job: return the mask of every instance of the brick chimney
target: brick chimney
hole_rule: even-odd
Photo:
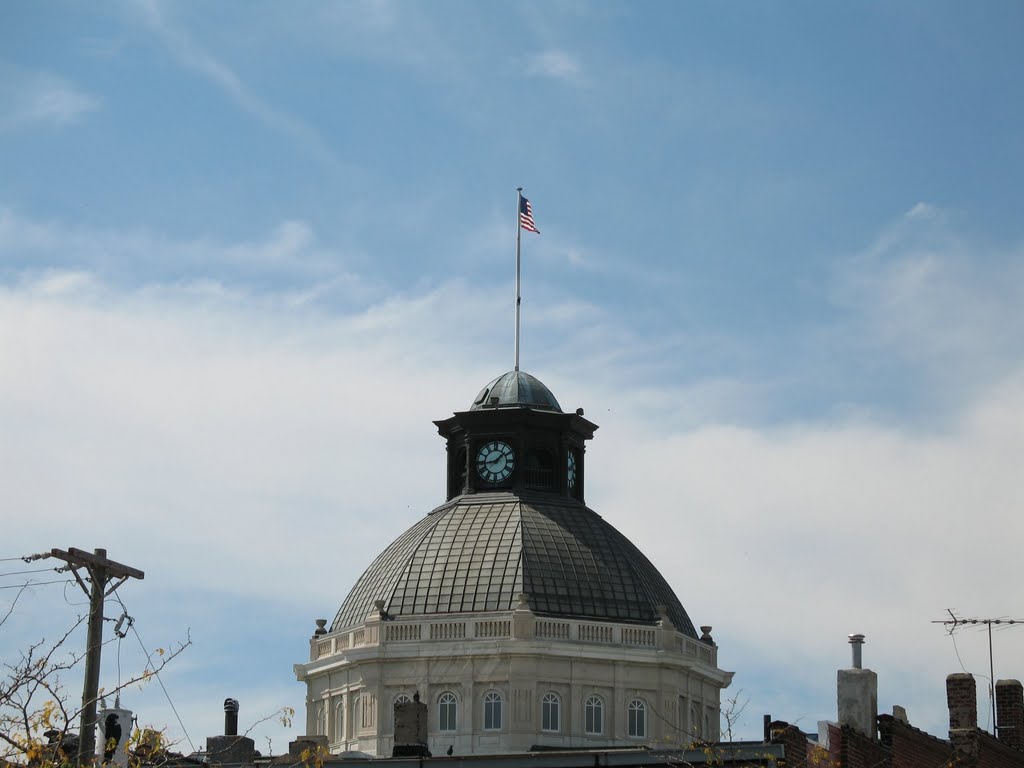
[[[806,768],[808,764],[808,745],[807,736],[796,727],[783,721],[772,721],[766,726],[768,733],[768,740],[773,744],[782,744],[784,748],[785,762],[785,768]]]
[[[207,737],[207,761],[213,765],[234,764],[251,764],[255,757],[255,743],[251,738],[237,735],[237,728],[239,705],[238,701],[232,698],[227,698],[224,703],[225,719],[225,735]]]
[[[967,673],[955,673],[947,676],[946,687],[950,727],[949,738],[956,755],[956,762],[965,768],[970,768],[977,765],[978,751],[977,702],[976,684],[973,676]]]
[[[995,692],[998,732],[998,739],[1006,745],[1019,750],[1024,750],[1024,687],[1019,680],[1012,679],[996,681]]]

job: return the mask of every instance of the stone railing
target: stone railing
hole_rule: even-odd
[[[610,625],[579,624],[577,628],[577,639],[584,642],[609,643],[613,642],[614,627]]]
[[[535,627],[535,635],[537,638],[550,639],[558,639],[567,640],[570,636],[570,624],[567,622],[562,622],[541,620],[537,620]]]
[[[690,657],[697,663],[717,664],[717,647],[670,630],[639,626],[576,620],[553,620],[527,614],[527,621],[523,623],[517,613],[514,622],[509,613],[484,615],[460,621],[412,621],[399,619],[369,622],[365,625],[326,636],[313,637],[309,657],[314,661],[353,649],[370,648],[386,644],[436,641],[445,642],[463,642],[477,640],[538,640],[628,647],[640,650],[651,649],[667,650]]]
[[[449,640],[464,639],[466,635],[466,622],[445,622],[443,623],[431,623],[429,630],[429,638],[432,640]]]
[[[475,632],[475,637],[480,638],[505,638],[510,637],[511,622],[508,620],[486,620],[474,622]]]
[[[655,647],[657,643],[656,638],[655,630],[641,628],[623,627],[621,630],[621,644],[626,645],[649,647]]]
[[[418,623],[393,623],[385,625],[385,642],[417,641],[421,639],[421,625]]]

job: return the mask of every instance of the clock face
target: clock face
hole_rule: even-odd
[[[567,457],[567,465],[568,485],[570,490],[575,489],[577,476],[576,457],[572,450],[569,450]]]
[[[502,441],[492,441],[483,445],[478,451],[476,461],[477,471],[484,480],[491,483],[497,483],[503,481],[509,477],[514,468],[515,462],[514,450],[506,443]]]

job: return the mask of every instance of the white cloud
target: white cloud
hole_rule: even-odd
[[[111,556],[147,570],[147,581],[124,592],[135,604],[152,602],[175,620],[197,622],[196,675],[245,692],[263,710],[285,703],[287,660],[300,661],[313,616],[329,617],[376,551],[442,499],[444,449],[430,421],[466,407],[479,386],[501,371],[488,319],[505,293],[451,282],[402,294],[387,293],[329,311],[292,288],[259,293],[229,279],[202,277],[125,286],[86,266],[54,268],[53,255],[73,245],[92,254],[152,249],[158,257],[288,263],[318,251],[315,233],[302,222],[289,222],[249,244],[159,242],[152,234],[74,231],[7,213],[0,214],[0,252],[40,253],[39,265],[0,286],[0,328],[19,329],[0,338],[0,460],[5,468],[0,509],[34,524],[8,530],[4,557],[61,546],[107,546]],[[947,366],[930,371],[929,387],[943,388],[967,359],[983,365],[988,376],[925,430],[853,415],[760,427],[724,416],[761,384],[746,377],[654,382],[642,373],[666,353],[655,341],[643,346],[618,317],[571,297],[552,304],[534,320],[550,340],[550,368],[533,368],[569,409],[581,404],[601,429],[588,453],[589,503],[639,545],[667,576],[697,624],[713,624],[723,666],[737,670],[736,686],[754,699],[742,733],[756,736],[760,712],[812,721],[834,715],[834,668],[847,664],[846,633],[868,634],[867,663],[880,673],[880,704],[905,703],[915,725],[942,734],[942,677],[958,667],[948,639],[932,622],[948,607],[976,615],[1006,615],[1017,610],[1003,584],[1012,583],[1023,533],[1018,458],[1024,451],[1024,375],[1016,330],[997,344],[975,348],[1011,304],[1000,299],[987,319],[974,322],[1000,269],[977,276],[967,253],[940,251],[929,260],[897,237],[878,254],[860,257],[840,275],[841,296],[860,310],[855,334],[829,336],[834,359],[843,360],[855,342],[910,351],[929,344],[941,311],[954,312],[963,333]],[[251,652],[284,669],[264,673],[223,663],[240,641],[234,623]],[[1000,676],[1017,676],[1024,663],[1020,645],[997,647]],[[958,637],[967,667],[981,671],[988,661],[977,637]],[[183,697],[201,707],[209,689],[182,672]],[[785,699],[761,681],[782,680]],[[277,635],[255,625],[285,626]]]
[[[581,67],[577,58],[568,52],[561,50],[548,50],[531,55],[527,59],[525,70],[529,75],[544,77],[573,83],[578,82],[581,76]]]
[[[0,128],[14,128],[27,125],[46,124],[62,127],[77,123],[88,113],[99,108],[99,101],[93,96],[81,90],[65,79],[47,72],[25,72],[8,67],[0,68]]]
[[[1024,526],[1018,513],[1024,500],[1017,477],[1024,444],[1024,374],[1023,366],[988,389],[959,414],[948,431],[921,434],[880,423],[795,424],[764,429],[712,424],[693,431],[660,434],[626,417],[595,418],[603,427],[590,452],[590,498],[605,517],[625,530],[674,585],[695,622],[715,625],[723,666],[738,670],[736,685],[755,699],[753,711],[783,716],[776,693],[750,684],[767,671],[791,681],[787,688],[806,686],[805,712],[788,712],[785,717],[834,718],[834,668],[847,665],[846,633],[860,631],[869,635],[868,664],[882,676],[882,708],[897,703],[909,705],[916,725],[943,734],[942,680],[960,666],[942,629],[930,623],[951,607],[976,615],[1005,616],[1017,611],[1013,595],[1000,585],[1011,583]],[[1024,668],[1024,648],[1003,646],[999,651],[1002,677]],[[984,649],[975,642],[964,660],[975,673],[986,668]],[[744,730],[757,732],[753,719]]]
[[[941,210],[928,206],[927,213],[909,215],[891,225],[863,252],[843,263],[836,274],[833,299],[849,313],[843,332],[853,337],[846,344],[852,348],[858,346],[897,356],[905,364],[919,366],[951,392],[959,393],[1007,374],[1015,364],[1024,345],[1024,319],[1018,310],[1020,297],[1024,292],[1024,251],[1019,247],[1005,251],[986,251],[969,244],[950,228]]]
[[[27,286],[32,293],[46,297],[55,297],[81,295],[92,291],[97,287],[95,278],[90,273],[79,271],[68,271],[46,270],[37,278],[29,282]]]
[[[147,24],[182,65],[202,76],[218,87],[239,106],[273,129],[291,138],[320,159],[335,165],[340,163],[338,157],[317,130],[306,122],[284,111],[273,107],[262,99],[226,64],[204,48],[183,28],[168,21],[162,10],[162,4],[157,0],[149,0],[141,5]]]
[[[238,280],[268,276],[315,281],[320,294],[329,293],[331,287],[357,292],[366,284],[347,271],[346,256],[319,245],[316,233],[305,221],[287,220],[276,226],[263,239],[225,244],[204,237],[189,241],[174,241],[145,230],[88,230],[69,227],[59,221],[41,221],[0,205],[0,253],[8,265],[29,269],[65,264],[73,271],[83,268],[111,280],[131,280],[135,282],[179,280],[194,282],[196,276],[209,278],[227,273]]]
[[[913,219],[915,218],[922,219],[933,218],[937,212],[935,206],[922,201],[916,204],[904,214],[905,217]]]

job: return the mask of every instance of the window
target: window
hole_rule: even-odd
[[[500,694],[495,691],[488,691],[484,697],[484,730],[500,730],[502,726],[502,699]]]
[[[525,478],[525,483],[528,488],[549,489],[555,489],[555,481],[554,462],[550,452],[543,449],[536,449],[527,455]]]
[[[316,731],[317,735],[326,735],[325,709],[323,704],[320,704],[317,709],[316,722]]]
[[[360,698],[361,720],[361,727],[366,728],[373,726],[373,699],[371,695],[363,696],[361,694]]]
[[[645,738],[647,735],[646,720],[646,704],[641,700],[635,699],[629,702],[628,711],[628,736],[636,738]]]
[[[333,739],[339,741],[345,739],[345,729],[344,718],[345,710],[343,700],[339,700],[335,708]]]
[[[585,733],[589,735],[602,735],[604,731],[603,724],[603,702],[599,696],[590,696],[585,703]]]
[[[450,692],[443,692],[438,699],[438,708],[439,716],[438,729],[441,731],[455,731],[457,727],[457,700],[454,694]]]
[[[542,697],[542,731],[558,732],[560,729],[560,699],[557,694],[549,692]]]
[[[396,704],[408,703],[412,701],[412,698],[407,694],[403,693],[396,696],[394,702]]]

